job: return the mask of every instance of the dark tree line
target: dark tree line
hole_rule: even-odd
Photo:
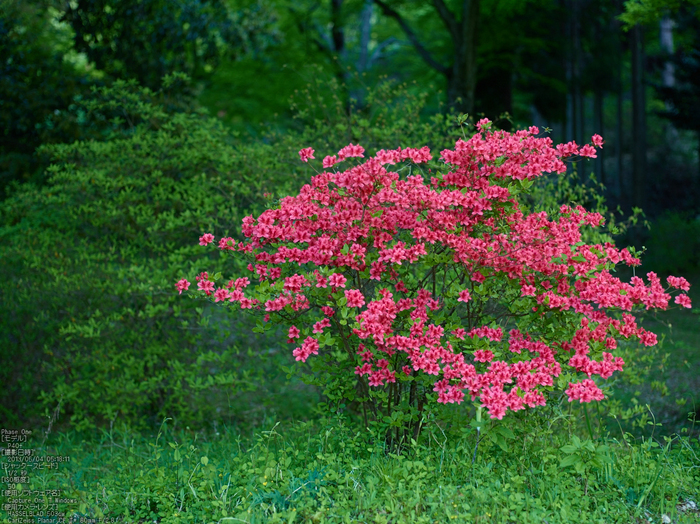
[[[269,71],[281,70],[290,61],[321,64],[336,78],[347,101],[362,103],[362,90],[354,74],[362,74],[368,84],[385,75],[400,81],[416,81],[418,89],[442,89],[442,109],[490,117],[502,128],[535,123],[553,129],[553,139],[586,142],[595,131],[609,140],[593,168],[598,180],[606,185],[609,198],[627,208],[654,206],[653,189],[660,178],[647,163],[651,150],[662,146],[649,143],[648,118],[664,117],[674,129],[697,131],[698,9],[692,2],[624,2],[620,0],[432,0],[426,3],[409,0],[258,0],[187,0],[181,3],[162,0],[2,0],[0,18],[0,120],[4,137],[0,151],[0,168],[3,190],[11,180],[26,180],[40,164],[32,152],[40,143],[85,139],[81,116],[70,110],[91,85],[105,85],[117,78],[134,79],[156,90],[165,74],[184,71],[195,80],[186,94],[195,102],[202,92],[235,92],[239,85],[250,85],[249,92],[256,96],[256,84],[273,84],[274,99],[288,95],[298,81],[291,77],[225,79],[217,74],[242,57],[266,64]],[[228,102],[226,96],[218,96],[215,105],[222,114],[234,113],[249,101]],[[275,119],[273,108],[265,118],[265,106],[276,107],[269,96],[257,102],[261,121]],[[83,57],[81,67],[65,58]]]

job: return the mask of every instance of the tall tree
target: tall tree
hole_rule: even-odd
[[[39,159],[34,155],[34,150],[41,144],[76,138],[78,128],[75,121],[67,118],[58,119],[55,115],[64,114],[73,101],[73,97],[84,92],[93,81],[85,69],[78,67],[69,60],[70,36],[50,13],[46,2],[26,0],[22,2],[0,0],[0,199],[5,197],[10,184],[16,181],[41,180],[42,176]]]
[[[690,44],[676,50],[671,57],[670,61],[673,66],[673,76],[663,78],[663,83],[654,86],[658,95],[666,104],[666,109],[660,112],[661,116],[666,117],[676,128],[694,131],[698,134],[698,146],[699,166],[700,168],[700,36],[700,20],[697,15],[700,9],[697,9],[694,14],[690,12],[678,12],[678,25],[680,30],[692,36]]]
[[[383,0],[374,0],[375,4],[380,8],[384,15],[394,19],[399,25],[419,55],[429,66],[437,71],[446,78],[447,88],[448,104],[460,112],[469,113],[473,111],[475,99],[475,91],[477,79],[477,33],[479,18],[480,0],[462,0],[460,12],[456,13],[450,10],[443,0],[432,0],[431,5],[446,28],[450,37],[453,51],[448,63],[443,63],[434,56],[411,27],[406,19],[398,11]]]
[[[632,202],[635,207],[643,208],[646,203],[646,187],[647,183],[646,164],[647,149],[646,144],[646,117],[645,74],[644,35],[642,26],[638,24],[631,30],[632,78],[633,132],[633,181]]]
[[[622,30],[622,22],[617,18],[613,23],[618,36],[615,42],[616,72],[615,84],[616,88],[616,134],[617,142],[615,146],[616,162],[616,178],[613,187],[613,193],[617,199],[621,199],[623,195],[623,191],[626,187],[624,174],[623,153],[624,134],[623,117],[623,102],[625,93],[623,79],[624,53],[624,45],[626,41],[626,34]],[[622,0],[616,0],[617,8],[622,9]]]
[[[65,3],[64,21],[70,23],[75,33],[74,44],[76,50],[83,53],[101,70],[116,78],[134,78],[142,85],[157,89],[164,75],[177,71],[196,77],[213,70],[222,54],[229,52],[237,54],[262,48],[274,37],[274,15],[263,9],[247,9],[237,12],[231,11],[223,0],[185,0],[178,2],[167,0],[73,0]]]

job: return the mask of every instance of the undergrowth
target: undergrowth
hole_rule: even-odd
[[[401,455],[388,453],[379,432],[361,431],[341,414],[313,421],[280,424],[269,420],[249,437],[227,426],[208,434],[185,429],[173,430],[166,419],[155,435],[139,435],[114,429],[97,434],[61,433],[35,439],[36,454],[72,457],[58,468],[33,472],[28,485],[19,488],[36,490],[61,489],[63,497],[76,499],[76,504],[63,506],[66,516],[139,523],[332,522],[414,523],[425,522],[563,523],[700,522],[700,515],[693,510],[700,491],[700,441],[687,436],[634,438],[631,434],[583,436],[576,421],[581,419],[578,406],[541,415],[517,414],[507,424],[485,422],[478,432],[468,424],[443,425],[428,417],[418,442],[410,441]]]

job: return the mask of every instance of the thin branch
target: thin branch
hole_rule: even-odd
[[[430,66],[442,74],[448,74],[448,68],[436,61],[424,46],[420,42],[417,36],[408,25],[401,15],[382,0],[373,0],[375,4],[379,6],[382,11],[385,15],[395,19],[413,45],[420,56]]]
[[[385,40],[379,43],[376,47],[367,61],[366,69],[369,69],[373,63],[383,57],[384,49],[388,47],[393,44],[402,43],[394,37],[390,37]]]
[[[440,17],[452,36],[453,42],[457,42],[459,37],[458,28],[455,15],[450,11],[446,5],[443,0],[433,0],[433,5],[436,9]]]

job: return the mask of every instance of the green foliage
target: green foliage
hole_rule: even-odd
[[[263,210],[265,191],[285,195],[308,182],[308,167],[298,161],[298,148],[321,136],[336,144],[345,139],[364,142],[377,148],[394,146],[411,115],[418,121],[422,101],[410,98],[405,88],[384,84],[371,96],[376,108],[345,115],[337,104],[326,120],[316,120],[299,134],[274,135],[267,143],[236,144],[220,123],[188,109],[187,98],[168,88],[187,79],[177,75],[165,78],[164,89],[155,93],[132,82],[116,82],[114,86],[97,89],[75,107],[89,136],[99,139],[41,148],[52,164],[45,187],[23,186],[1,205],[0,268],[15,284],[3,294],[0,348],[3,380],[15,394],[3,401],[3,417],[12,421],[39,416],[43,408],[53,410],[59,403],[75,427],[88,427],[116,420],[139,426],[167,414],[184,423],[216,420],[222,408],[235,415],[258,405],[231,407],[231,398],[254,386],[246,365],[261,371],[245,353],[243,334],[253,326],[179,297],[174,289],[175,280],[205,269],[240,275],[245,266],[233,266],[223,257],[205,255],[196,239],[204,232],[239,238],[242,217]],[[449,125],[440,117],[423,124],[414,124],[412,137],[421,142],[446,136]],[[121,402],[127,393],[137,399],[132,403]],[[278,358],[290,359],[286,346]],[[264,351],[254,351],[254,359],[264,358]],[[406,120],[392,118],[403,111]],[[284,380],[271,388],[284,388]],[[274,344],[266,334],[266,345]]]
[[[64,496],[77,499],[77,504],[65,507],[69,516],[124,518],[127,522],[154,521],[162,523],[197,522],[363,522],[428,523],[432,522],[557,523],[627,523],[647,520],[660,521],[663,514],[677,523],[697,522],[692,508],[700,488],[697,458],[700,451],[699,440],[687,437],[668,438],[660,444],[652,438],[635,440],[626,434],[621,441],[609,438],[583,442],[566,428],[577,416],[560,414],[558,420],[521,417],[507,450],[486,437],[479,445],[479,455],[473,456],[477,435],[472,428],[461,426],[446,428],[430,421],[420,441],[412,441],[403,454],[392,454],[378,435],[349,426],[342,416],[294,425],[265,422],[265,428],[247,436],[224,429],[216,433],[172,430],[165,421],[157,435],[140,435],[117,430],[105,431],[98,437],[74,433],[51,436],[46,443],[32,443],[38,454],[70,456],[72,461],[60,464],[58,472],[40,469],[30,477],[29,489],[62,489]]]
[[[671,14],[675,12],[685,5],[700,6],[700,0],[628,0],[624,2],[624,12],[618,17],[624,24],[624,29],[628,30],[635,25],[639,23],[644,24],[651,24],[656,23],[665,15]]]
[[[259,369],[258,355],[253,369],[244,365],[247,340],[235,335],[250,328],[208,315],[210,309],[178,297],[173,284],[182,276],[206,268],[230,268],[222,257],[203,255],[196,238],[207,230],[219,235],[240,236],[240,221],[248,209],[261,209],[260,185],[277,184],[262,173],[247,170],[246,158],[218,122],[187,111],[173,114],[154,102],[150,92],[137,89],[133,83],[118,82],[112,87],[98,90],[88,113],[100,124],[110,112],[121,113],[122,120],[108,120],[109,141],[86,141],[43,148],[51,160],[46,187],[23,186],[1,205],[0,270],[10,283],[2,294],[0,351],[3,389],[3,418],[12,422],[38,416],[42,410],[36,399],[41,394],[43,407],[53,410],[58,403],[70,416],[71,424],[80,429],[115,420],[137,426],[175,412],[180,422],[201,423],[212,420],[221,409],[252,387],[250,371]]]
[[[320,67],[311,67],[312,79],[305,89],[295,92],[290,104],[297,124],[296,132],[272,133],[270,140],[277,144],[278,150],[292,158],[303,147],[314,147],[316,159],[336,154],[339,149],[350,143],[362,145],[366,149],[365,157],[375,154],[378,150],[402,147],[421,147],[427,144],[436,156],[445,148],[452,146],[462,134],[451,113],[430,113],[429,108],[430,91],[413,84],[400,83],[385,76],[374,85],[363,84],[348,106],[342,95],[343,89],[338,80],[324,72]],[[363,78],[357,74],[356,81],[361,84]]]
[[[265,9],[249,9],[233,12],[223,0],[171,2],[166,0],[123,0],[116,3],[104,0],[78,0],[68,4],[63,19],[71,24],[74,31],[74,45],[76,50],[83,53],[103,71],[115,78],[136,78],[141,84],[155,89],[164,75],[180,71],[196,77],[213,70],[222,56],[242,54],[248,51],[257,51],[265,47],[274,36],[274,16]]]
[[[59,24],[54,24],[52,12],[34,2],[18,2],[10,0],[0,0],[0,198],[4,198],[7,187],[14,181],[34,178],[39,167],[38,159],[32,156],[35,149],[41,144],[73,139],[77,136],[78,128],[75,121],[64,119],[57,126],[52,117],[68,108],[75,96],[84,90],[90,81],[89,77],[68,60],[63,60],[69,48],[65,33]]]

